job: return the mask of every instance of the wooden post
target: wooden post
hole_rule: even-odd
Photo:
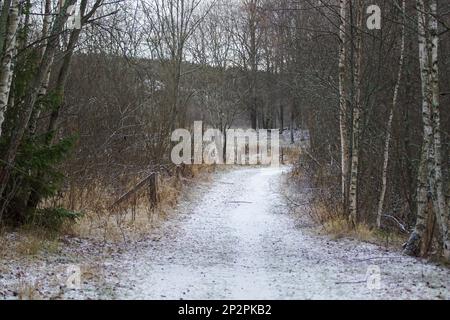
[[[153,173],[149,178],[149,194],[150,208],[153,209],[158,205],[160,201],[159,192],[159,174],[157,173]]]

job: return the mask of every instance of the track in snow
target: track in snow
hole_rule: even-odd
[[[397,252],[389,252],[377,246],[347,239],[334,241],[318,236],[310,235],[295,226],[284,205],[283,199],[279,194],[283,168],[251,168],[236,170],[218,174],[212,184],[195,187],[194,193],[200,193],[195,201],[182,203],[176,218],[166,223],[164,235],[157,240],[149,241],[142,248],[124,254],[121,260],[113,262],[119,269],[122,290],[116,290],[117,298],[140,299],[400,299],[404,298],[419,299],[450,299],[450,273],[448,269],[423,263],[415,259],[402,256]],[[381,272],[381,289],[369,289],[366,280],[367,269],[377,265]]]

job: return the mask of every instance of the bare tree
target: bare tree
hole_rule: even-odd
[[[54,22],[42,60],[34,78],[31,82],[19,113],[18,122],[12,133],[9,145],[6,151],[2,157],[3,162],[2,167],[0,170],[0,194],[3,194],[4,189],[9,178],[11,169],[14,165],[14,161],[16,157],[17,151],[24,135],[27,127],[41,87],[42,83],[47,75],[53,59],[53,56],[58,46],[59,36],[62,31],[67,20],[66,12],[68,7],[74,4],[76,0],[67,0],[62,7]]]
[[[377,227],[381,228],[383,209],[387,186],[387,180],[389,160],[389,151],[391,143],[392,132],[392,126],[394,118],[394,115],[398,101],[398,96],[402,78],[404,64],[405,52],[405,44],[406,22],[406,2],[407,1],[403,0],[401,10],[402,10],[403,20],[401,34],[400,56],[399,60],[398,73],[397,78],[394,89],[393,98],[389,114],[387,126],[386,133],[383,156],[382,181],[382,187],[379,200],[377,214]]]
[[[362,41],[364,14],[364,1],[358,1],[356,5],[356,17],[357,21],[355,37],[355,63],[353,79],[355,91],[354,99],[352,133],[352,142],[351,165],[350,174],[349,197],[349,209],[350,221],[355,227],[357,223],[358,203],[357,201],[358,197],[358,183],[360,143],[360,135],[362,103],[362,85],[361,81],[362,73],[362,65],[363,51]]]
[[[2,56],[0,70],[0,138],[2,134],[2,125],[4,121],[4,116],[8,103],[9,95],[11,87],[11,81],[13,74],[12,62],[16,48],[17,36],[17,31],[19,23],[19,0],[12,0],[11,5],[9,8],[9,12],[8,23],[6,29],[5,41],[6,43],[4,55]],[[8,0],[4,2],[4,7],[7,7]],[[3,11],[1,20],[5,19]]]
[[[159,0],[157,1],[142,1],[145,18],[145,23],[144,28],[149,31],[147,40],[149,52],[158,59],[164,72],[165,78],[165,88],[169,114],[170,114],[169,121],[172,129],[177,123],[183,127],[186,115],[186,110],[180,98],[180,86],[183,75],[182,67],[185,60],[185,51],[187,42],[207,13],[209,8],[204,9],[204,12],[200,11],[201,0]]]
[[[340,18],[339,31],[339,107],[340,143],[341,147],[341,174],[342,204],[343,208],[346,208],[348,193],[348,188],[347,186],[349,170],[349,157],[350,153],[349,146],[349,139],[347,119],[348,115],[346,82],[347,80],[347,70],[346,66],[347,60],[347,52],[346,48],[347,36],[347,20],[348,0],[340,0],[340,13],[339,20]]]

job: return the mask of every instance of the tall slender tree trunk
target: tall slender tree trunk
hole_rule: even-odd
[[[401,83],[402,76],[404,63],[405,41],[406,21],[406,0],[402,0],[402,8],[403,22],[401,34],[401,46],[399,63],[399,67],[396,84],[395,84],[392,104],[390,110],[387,126],[386,133],[384,149],[383,157],[382,180],[382,187],[379,200],[377,214],[377,227],[381,229],[382,214],[384,203],[387,186],[387,176],[389,161],[389,153],[392,130],[392,126],[398,98],[399,90]]]
[[[439,77],[438,54],[439,41],[437,15],[437,0],[430,0],[430,19],[429,23],[430,35],[429,44],[430,48],[429,50],[431,58],[430,64],[431,72],[430,80],[431,92],[431,105],[432,115],[431,113],[433,132],[434,162],[430,164],[434,167],[431,173],[431,185],[433,196],[434,207],[436,214],[436,220],[440,228],[444,252],[444,256],[450,260],[450,253],[449,216],[449,210],[446,204],[443,179],[442,166],[442,149],[440,127],[440,106],[439,97],[440,93],[439,84]]]
[[[20,23],[21,27],[21,34],[17,42],[18,42],[18,46],[17,47],[22,51],[26,46],[26,44],[28,40],[30,32],[30,28],[31,6],[31,0],[26,0],[24,1],[18,1],[20,2],[19,7],[19,14],[22,18]]]
[[[258,0],[251,0],[248,2],[249,18],[248,22],[249,26],[249,54],[250,76],[250,90],[249,95],[250,101],[250,115],[251,125],[253,129],[258,129],[260,126],[260,122],[258,118],[260,117],[257,99],[257,83],[258,79],[257,75],[258,71],[258,63],[257,32],[257,12]]]
[[[11,81],[13,72],[12,63],[15,53],[17,38],[17,33],[19,22],[19,0],[12,0],[9,10],[9,15],[5,39],[5,51],[1,61],[0,72],[0,138],[2,134],[2,126],[5,119],[5,113],[7,108],[11,86]]]
[[[294,144],[295,140],[294,134],[295,126],[294,112],[296,105],[295,106],[295,101],[292,97],[292,100],[290,106],[290,138],[291,144]]]
[[[63,101],[67,80],[69,75],[70,67],[74,51],[80,35],[81,33],[81,29],[76,29],[71,32],[67,48],[65,52],[62,64],[59,71],[55,89],[57,94],[60,98],[58,99],[60,103],[51,113],[47,129],[47,139],[46,144],[51,145],[54,134],[53,134],[57,127],[57,121],[59,117],[60,111],[63,106]],[[27,201],[27,210],[35,210],[41,200],[41,195],[34,191],[33,188]],[[87,0],[82,0],[80,6],[80,13],[83,17],[83,22],[87,4]],[[40,181],[42,177],[45,173],[39,171],[37,180]]]
[[[359,167],[359,161],[360,119],[362,107],[361,104],[361,82],[362,60],[362,33],[364,13],[364,1],[359,0],[356,7],[357,13],[356,12],[357,26],[355,36],[355,56],[354,79],[354,87],[355,89],[353,115],[352,134],[352,150],[350,175],[349,196],[349,219],[353,226],[356,226],[358,217],[357,216],[358,177]]]
[[[24,99],[23,104],[19,108],[18,121],[12,132],[10,141],[7,149],[2,158],[2,162],[0,170],[0,195],[3,194],[16,158],[17,151],[22,141],[25,131],[28,126],[32,112],[35,106],[39,91],[51,65],[53,59],[52,58],[57,48],[59,40],[59,36],[62,31],[67,20],[67,8],[75,3],[77,0],[67,0],[64,4],[56,18],[52,28],[51,34],[49,38],[41,64],[40,64],[36,73],[27,90],[27,94]]]
[[[47,133],[50,133],[56,129],[57,122],[61,108],[62,108],[62,102],[69,73],[71,63],[75,47],[78,41],[81,32],[78,28],[77,30],[72,31],[69,41],[67,49],[64,56],[63,62],[59,71],[55,90],[60,98],[60,104],[51,112]]]
[[[65,53],[62,65],[59,72],[56,87],[55,89],[59,98],[59,104],[51,113],[49,123],[47,129],[47,140],[44,142],[48,145],[51,145],[57,125],[57,121],[59,117],[60,111],[62,107],[65,88],[69,72],[73,51],[78,40],[80,30],[74,30],[71,35],[69,41],[68,48]],[[27,201],[27,211],[35,210],[41,200],[41,195],[33,188],[31,191]],[[37,181],[41,181],[42,177],[46,173],[41,171],[37,175]]]
[[[421,155],[421,159],[419,164],[416,197],[417,210],[416,217],[416,223],[414,229],[409,238],[404,249],[404,253],[410,255],[416,255],[420,254],[420,244],[426,230],[428,210],[429,195],[428,166],[430,155],[430,150],[432,147],[433,133],[431,119],[430,100],[429,57],[427,49],[427,15],[425,12],[424,0],[417,0],[418,28],[419,59],[422,89],[422,110],[423,132],[423,139]]]
[[[283,103],[281,103],[279,109],[279,114],[280,130],[281,135],[284,131],[284,107]]]
[[[11,0],[6,0],[1,4],[0,23],[0,57],[2,57],[4,53],[4,46],[7,32],[8,24],[9,9],[10,9]]]
[[[45,0],[44,16],[42,29],[41,34],[42,40],[47,38],[51,22],[51,0]],[[31,135],[35,134],[37,127],[37,123],[42,109],[42,105],[38,105],[33,111],[31,117],[29,127],[29,131]],[[50,78],[52,70],[52,68],[50,67],[45,78],[44,79],[38,94],[38,100],[42,99],[47,93],[48,87],[50,82]],[[42,60],[44,56],[46,46],[48,42],[47,40],[44,40],[43,46],[40,55]],[[51,67],[53,64],[54,55],[51,62]]]
[[[411,138],[411,112],[410,107],[414,102],[413,97],[409,96],[404,100],[402,126],[403,124],[403,144],[402,162],[405,167],[404,176],[406,185],[404,189],[405,196],[408,202],[409,210],[406,219],[407,224],[410,225],[414,222],[416,209],[415,198],[415,183],[416,177],[414,174],[414,170],[412,156]],[[405,63],[404,69],[405,73],[405,92],[410,92],[413,88],[414,84],[413,75],[413,62],[409,58]],[[407,47],[405,53],[406,56],[410,55],[414,50],[413,48],[414,40],[407,37]]]
[[[347,104],[347,92],[346,88],[347,74],[347,55],[346,46],[347,38],[346,34],[347,30],[347,20],[348,0],[340,0],[340,18],[339,37],[340,41],[339,52],[339,113],[341,152],[341,196],[342,204],[344,211],[348,210],[345,208],[347,201],[347,186],[349,167],[349,139],[347,120],[347,115],[348,111]]]
[[[448,179],[447,182],[447,192],[446,196],[447,212],[447,222],[448,230],[450,230],[450,211],[449,213],[450,207],[450,179]],[[444,248],[444,255],[447,260],[450,260],[450,255],[448,247],[446,248]],[[448,233],[447,235],[447,239],[449,237]]]

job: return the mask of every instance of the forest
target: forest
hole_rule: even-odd
[[[290,186],[279,187],[291,211],[299,212],[328,233],[337,232],[345,237],[366,232],[377,238],[376,243],[398,239],[397,256],[422,258],[447,266],[450,261],[450,0],[0,0],[0,232],[5,240],[12,233],[32,232],[58,238],[79,234],[82,225],[96,239],[106,239],[106,233],[114,229],[120,241],[129,239],[125,229],[133,233],[138,232],[133,224],[144,210],[153,230],[155,221],[170,219],[165,212],[177,206],[185,191],[203,183],[195,180],[200,176],[228,175],[235,185],[240,184],[239,170],[252,170],[218,165],[181,165],[173,163],[171,134],[177,129],[193,129],[194,121],[202,121],[204,127],[225,131],[233,128],[280,130],[282,171]],[[243,207],[246,213],[271,205],[265,189],[255,193],[267,181],[243,171],[241,180],[248,178],[249,191],[228,190],[227,182],[223,182],[219,194],[239,192],[240,197],[225,203]],[[225,231],[211,229],[214,240],[206,241],[203,249],[225,237],[228,220],[221,221]],[[449,270],[439,272],[444,297],[450,298]],[[258,226],[259,217],[250,216],[241,223]],[[12,240],[6,240],[0,246],[8,247]],[[273,229],[282,223],[274,218]]]

